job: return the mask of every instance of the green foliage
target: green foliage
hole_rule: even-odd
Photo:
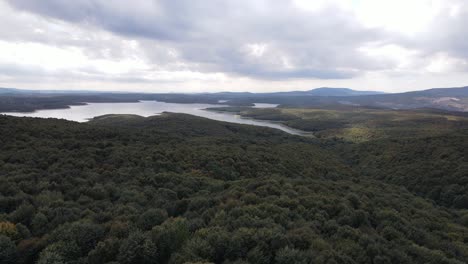
[[[39,263],[66,263],[76,259],[80,257],[80,249],[75,241],[60,241],[55,243],[50,244],[40,253]]]
[[[16,257],[16,250],[15,243],[8,237],[4,235],[0,235],[0,263],[8,264],[13,263],[15,263]]]
[[[167,261],[170,257],[172,253],[178,251],[182,246],[186,240],[190,237],[190,233],[187,221],[183,218],[170,218],[160,226],[153,228],[151,232],[151,237],[159,251],[159,256],[162,261]]]
[[[79,256],[86,256],[89,251],[93,249],[96,245],[102,238],[104,234],[104,228],[98,224],[88,223],[75,222],[70,224],[69,223],[62,225],[55,229],[51,236],[51,240],[60,242],[73,243],[77,246]]]
[[[311,259],[312,258],[308,257],[306,253],[296,249],[292,249],[288,247],[284,248],[283,248],[278,251],[275,260],[275,262],[279,264],[285,264],[292,263],[305,264],[310,263]]]
[[[147,235],[139,231],[135,231],[130,234],[127,239],[125,239],[119,249],[119,253],[117,258],[119,263],[126,264],[151,263],[158,263],[157,258],[157,247]]]
[[[10,238],[11,239],[16,239],[18,235],[18,231],[15,225],[16,224],[14,224],[10,222],[0,222],[0,235],[6,236]]]
[[[371,141],[354,145],[340,146],[339,152],[348,160],[354,163],[360,174],[375,179],[405,187],[414,193],[433,200],[443,206],[468,209],[468,130],[459,130],[444,135],[427,137],[386,139]]]
[[[35,235],[42,235],[47,229],[48,220],[46,216],[43,213],[39,212],[32,218],[31,227]]]
[[[372,140],[391,138],[411,138],[425,136],[433,136],[440,135],[460,129],[464,128],[468,128],[468,119],[466,115],[462,113],[453,113],[433,110],[429,109],[424,110],[398,110],[376,109],[360,107],[329,106],[322,108],[269,108],[265,109],[255,108],[243,108],[234,107],[214,108],[215,111],[236,112],[245,117],[277,121],[296,129],[312,132],[319,138],[330,139],[338,138],[346,141],[355,142],[364,142]]]
[[[6,223],[0,238],[0,256],[11,263],[464,263],[468,258],[468,224],[466,211],[456,208],[464,205],[465,135],[462,130],[446,136],[392,139],[355,144],[291,136],[269,129],[230,124],[184,115],[167,114],[151,118],[107,116],[85,124],[49,119],[0,117],[0,222]],[[445,190],[441,194],[451,205],[440,201],[440,206],[417,195],[429,195],[434,188]]]
[[[122,243],[119,239],[112,237],[102,241],[100,241],[93,250],[89,252],[88,257],[88,262],[91,264],[97,264],[110,262],[115,260],[119,253],[120,244]]]
[[[63,259],[65,258],[59,254],[59,253],[48,250],[45,250],[41,252],[40,257],[37,263],[40,264],[64,264],[67,262]]]
[[[149,230],[154,226],[159,225],[165,221],[167,219],[168,215],[166,211],[161,209],[149,209],[141,215],[138,219],[137,224],[140,229],[145,230]]]

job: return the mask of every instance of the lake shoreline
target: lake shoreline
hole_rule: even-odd
[[[0,113],[6,115],[21,117],[56,118],[79,122],[87,122],[95,117],[110,114],[131,114],[146,117],[155,115],[159,115],[164,112],[183,113],[219,121],[242,124],[274,128],[281,130],[289,134],[303,136],[314,136],[309,132],[300,130],[289,127],[279,122],[271,120],[263,120],[252,118],[243,117],[235,113],[209,110],[209,108],[218,107],[226,107],[229,105],[217,104],[200,104],[168,103],[155,100],[140,100],[136,102],[85,102],[75,105],[70,105],[66,108],[50,109],[42,109],[31,112],[4,112]],[[278,105],[268,104],[254,104],[253,108],[274,108]]]

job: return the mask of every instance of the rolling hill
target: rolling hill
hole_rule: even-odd
[[[320,88],[307,91],[300,91],[269,93],[240,93],[232,92],[189,94],[165,93],[155,94],[143,93],[116,93],[108,92],[90,93],[83,91],[74,91],[36,92],[32,92],[13,89],[3,89],[0,93],[0,111],[4,112],[11,111],[33,111],[38,109],[65,108],[71,105],[81,104],[85,102],[134,102],[140,100],[155,100],[176,103],[195,103],[226,104],[232,106],[251,106],[255,103],[265,103],[278,104],[282,107],[309,108],[333,108],[346,106],[357,107],[399,109],[406,109],[429,108],[464,112],[468,112],[468,86],[458,88],[442,88],[411,92],[390,94],[385,94],[377,92],[361,91],[352,90],[347,88]]]
[[[230,124],[181,114],[167,114],[148,118],[129,115],[110,115],[97,118],[89,123],[77,123],[64,120],[0,116],[0,255],[2,263],[304,263],[436,263],[459,264],[468,261],[468,215],[464,210],[437,205],[417,190],[407,190],[404,185],[415,182],[410,175],[426,175],[425,170],[413,171],[412,166],[433,160],[445,166],[451,159],[458,160],[463,153],[454,140],[444,151],[425,151],[422,158],[415,156],[421,150],[410,148],[401,163],[393,157],[400,146],[394,148],[391,141],[369,146],[355,147],[339,142],[291,136],[272,129]],[[453,136],[448,135],[433,141],[432,147],[437,149]],[[394,181],[389,180],[393,166],[401,166]],[[368,158],[377,153],[381,163],[370,162]],[[423,181],[425,192],[434,184],[430,181]],[[453,156],[449,153],[452,147],[459,149]],[[359,167],[360,160],[370,168]],[[456,200],[462,207],[465,198]]]

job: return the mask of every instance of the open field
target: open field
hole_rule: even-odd
[[[428,136],[440,135],[458,129],[468,128],[468,115],[463,113],[441,111],[429,109],[409,110],[399,110],[377,109],[350,107],[340,107],[336,109],[331,108],[327,109],[303,108],[280,108],[258,109],[246,107],[226,107],[211,109],[218,111],[228,111],[235,112],[244,117],[259,119],[279,121],[290,127],[306,131],[314,132],[315,136],[322,138],[338,138],[346,141],[361,142],[375,139]]]

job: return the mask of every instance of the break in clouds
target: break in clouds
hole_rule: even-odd
[[[200,1],[178,0],[174,1],[120,0],[113,1],[95,0],[8,0],[0,2],[0,85],[15,87],[69,89],[81,88],[109,90],[162,91],[202,91],[235,90],[266,91],[296,89],[308,89],[320,86],[340,86],[368,90],[396,91],[448,86],[460,86],[468,83],[467,69],[468,45],[463,38],[468,34],[467,23],[468,4],[461,0],[377,1],[373,0],[297,1],[264,0],[256,1]]]

